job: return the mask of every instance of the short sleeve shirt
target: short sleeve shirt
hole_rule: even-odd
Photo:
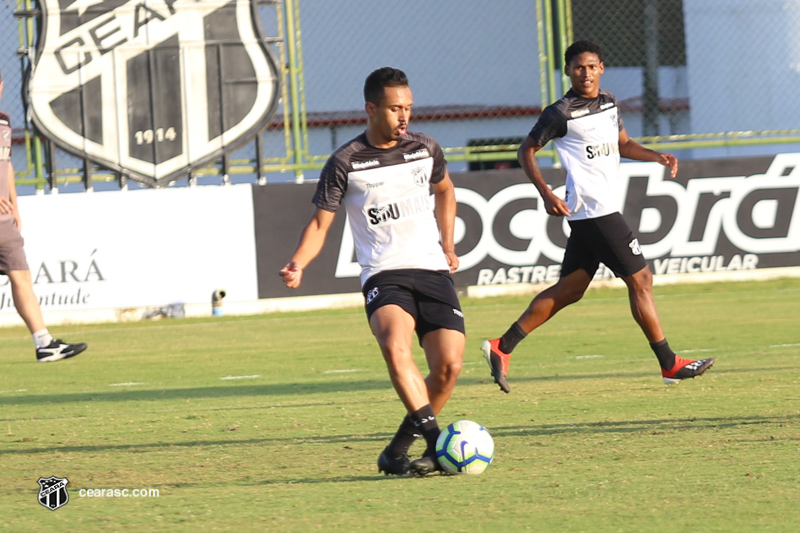
[[[361,280],[362,286],[369,277],[381,271],[412,268],[442,271],[447,271],[449,267],[440,242],[439,231],[434,214],[434,203],[430,187],[445,178],[446,161],[440,145],[432,138],[424,134],[408,131],[392,149],[379,149],[368,144],[365,134],[361,134],[341,147],[331,156],[322,170],[313,201],[318,208],[334,212],[344,203],[348,222],[353,236],[357,259],[361,267]]]
[[[596,98],[586,98],[579,96],[570,89],[565,96],[545,109],[529,135],[537,145],[544,147],[551,139],[567,172],[566,193],[565,200],[571,212],[570,220],[594,218],[621,211],[621,193],[619,181],[619,135],[624,126],[615,97],[609,92],[602,90]]]

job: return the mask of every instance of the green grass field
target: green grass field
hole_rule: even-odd
[[[482,339],[501,335],[529,302],[526,296],[463,301],[468,331],[464,371],[439,424],[464,418],[480,422],[492,432],[496,446],[495,463],[481,476],[386,477],[378,474],[374,461],[404,416],[361,309],[258,316],[52,327],[56,335],[90,343],[89,351],[74,359],[50,364],[35,363],[30,336],[21,328],[0,328],[0,531],[29,531],[50,526],[62,531],[650,531],[797,531],[800,516],[800,279],[656,287],[657,303],[670,344],[686,358],[716,357],[718,363],[703,377],[670,387],[662,383],[655,358],[630,315],[626,294],[620,289],[595,289],[526,339],[512,355],[509,395],[503,395],[492,381],[479,349]],[[53,512],[38,504],[38,477],[68,477],[69,503]],[[159,489],[158,498],[80,497],[81,489]]]

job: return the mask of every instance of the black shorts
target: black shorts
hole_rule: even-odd
[[[561,277],[565,276],[579,269],[585,270],[592,278],[602,261],[617,277],[626,277],[634,274],[647,266],[637,239],[621,213],[614,213],[609,215],[591,219],[569,221],[571,234],[568,240],[561,269]]]
[[[440,329],[451,329],[465,333],[464,318],[453,282],[449,273],[417,269],[402,269],[380,272],[370,277],[366,282],[362,290],[365,298],[365,309],[369,320],[374,312],[380,307],[392,304],[397,305],[415,318],[415,328],[420,344],[425,334]]]

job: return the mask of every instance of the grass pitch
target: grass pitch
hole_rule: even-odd
[[[662,383],[656,360],[630,314],[624,290],[595,289],[526,339],[513,354],[510,374],[511,394],[505,396],[492,381],[479,349],[482,339],[501,335],[529,302],[526,296],[463,301],[469,335],[464,370],[439,425],[466,417],[489,428],[496,443],[495,463],[481,476],[383,477],[374,462],[404,416],[361,309],[245,317],[230,317],[51,328],[60,337],[89,342],[90,350],[72,360],[37,365],[29,335],[21,328],[0,328],[0,531],[28,531],[52,525],[63,531],[642,531],[794,531],[800,521],[800,279],[778,281],[656,287],[657,304],[671,347],[687,358],[716,357],[718,363],[704,376],[669,388]],[[67,477],[70,502],[53,512],[38,504],[38,477]],[[158,489],[159,497],[81,497],[81,489]]]

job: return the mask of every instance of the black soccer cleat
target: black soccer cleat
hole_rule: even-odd
[[[68,344],[61,340],[54,339],[48,346],[37,348],[36,353],[38,362],[52,362],[73,357],[83,352],[87,347],[87,343]]]
[[[434,452],[433,454],[427,453],[420,458],[410,462],[410,469],[412,473],[418,476],[424,476],[427,474],[435,472],[442,472],[443,468],[440,464]]]
[[[380,455],[377,462],[379,473],[382,472],[386,475],[408,475],[410,472],[410,464],[409,459],[406,453],[402,453],[397,455],[387,449],[385,449]]]
[[[715,359],[711,358],[694,361],[675,356],[675,361],[672,369],[668,371],[662,368],[662,378],[666,384],[676,384],[685,379],[693,378],[701,375],[707,370],[713,366]]]

